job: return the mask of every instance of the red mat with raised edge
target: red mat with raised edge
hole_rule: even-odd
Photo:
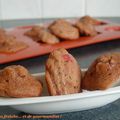
[[[111,23],[107,23],[105,24],[96,26],[97,31],[101,34],[99,34],[93,37],[80,37],[79,39],[73,40],[69,40],[63,41],[57,44],[53,45],[51,45],[39,43],[34,42],[32,39],[26,36],[23,34],[33,26],[25,26],[14,28],[8,31],[8,33],[13,35],[17,37],[18,40],[23,41],[29,45],[29,47],[23,50],[16,53],[8,54],[6,54],[0,53],[0,64],[6,63],[10,62],[24,59],[42,55],[49,53],[54,50],[62,47],[68,49],[83,46],[98,43],[112,40],[119,39],[120,37],[120,26],[119,24]]]

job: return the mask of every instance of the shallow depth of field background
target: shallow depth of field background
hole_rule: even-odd
[[[20,19],[39,18],[47,18],[66,17],[73,17],[82,16],[88,14],[92,16],[99,17],[116,17],[120,16],[120,0],[0,0],[0,20],[13,19]]]

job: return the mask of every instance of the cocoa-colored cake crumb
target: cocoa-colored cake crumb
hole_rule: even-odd
[[[69,40],[73,40],[79,38],[80,34],[79,35],[79,30],[71,24],[68,22],[62,19],[58,19],[60,20],[57,20],[50,25],[49,28],[52,33],[58,37],[62,39]]]
[[[18,65],[12,65],[14,66],[9,66],[5,68],[0,71],[0,96],[9,97],[15,97],[19,98],[24,97],[33,97],[40,96],[42,91],[42,87],[40,82],[38,81],[32,76],[31,75],[28,71],[27,69],[22,66]]]
[[[12,53],[17,52],[24,49],[28,47],[29,46],[25,43],[21,41],[19,41],[16,39],[17,38],[12,35],[7,35],[5,31],[1,31],[0,34],[0,52],[3,53]]]
[[[51,53],[46,63],[46,72],[45,76],[49,91],[51,95],[61,95],[77,93],[81,91],[81,86],[80,88],[81,82],[81,73],[80,68],[77,62],[74,57],[65,50],[66,49],[61,48],[61,49],[56,50]]]
[[[33,26],[31,30],[28,31],[24,34],[30,37],[35,41],[38,42],[40,42],[48,44],[54,44],[59,43],[59,39],[49,31],[46,29],[40,26]]]
[[[120,53],[113,53],[109,54],[103,55],[97,58],[92,64],[89,68],[84,77],[82,81],[82,87],[83,89],[92,90],[103,90],[111,87],[116,85],[119,81],[120,83]]]

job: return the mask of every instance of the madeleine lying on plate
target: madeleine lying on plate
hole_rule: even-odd
[[[81,90],[81,72],[80,67],[74,57],[65,50],[66,49],[60,48],[62,49],[58,49],[50,53],[49,57],[46,63],[46,69],[45,76],[48,87],[48,88],[50,95],[64,95],[68,94],[79,93]]]
[[[82,80],[82,88],[88,90],[104,90],[108,88],[112,87],[119,83],[120,83],[120,53],[112,53],[110,54],[106,54],[99,57],[95,60],[89,68],[84,77]]]
[[[19,65],[12,65],[14,66],[10,66],[5,68],[0,71],[0,96],[9,97],[15,97],[19,98],[24,97],[33,97],[40,96],[42,91],[42,87],[41,83],[34,78],[28,71],[27,69]]]
[[[0,30],[0,52],[5,53],[12,53],[17,52],[24,49],[28,47],[29,46],[25,43],[17,40],[16,37],[12,36],[13,35],[8,35],[4,30]]]
[[[40,26],[33,26],[31,30],[28,31],[24,34],[32,38],[34,41],[48,44],[54,44],[59,43],[59,39],[48,30]]]

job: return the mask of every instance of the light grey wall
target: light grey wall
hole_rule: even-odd
[[[89,14],[93,16],[109,16],[107,17],[111,16],[116,16],[114,17],[119,16],[120,16],[120,0],[86,0],[86,8],[87,14]]]
[[[94,16],[120,16],[120,0],[0,0],[0,19],[16,19],[35,18],[42,18],[67,17],[75,17],[82,16],[86,14],[88,14]]]

